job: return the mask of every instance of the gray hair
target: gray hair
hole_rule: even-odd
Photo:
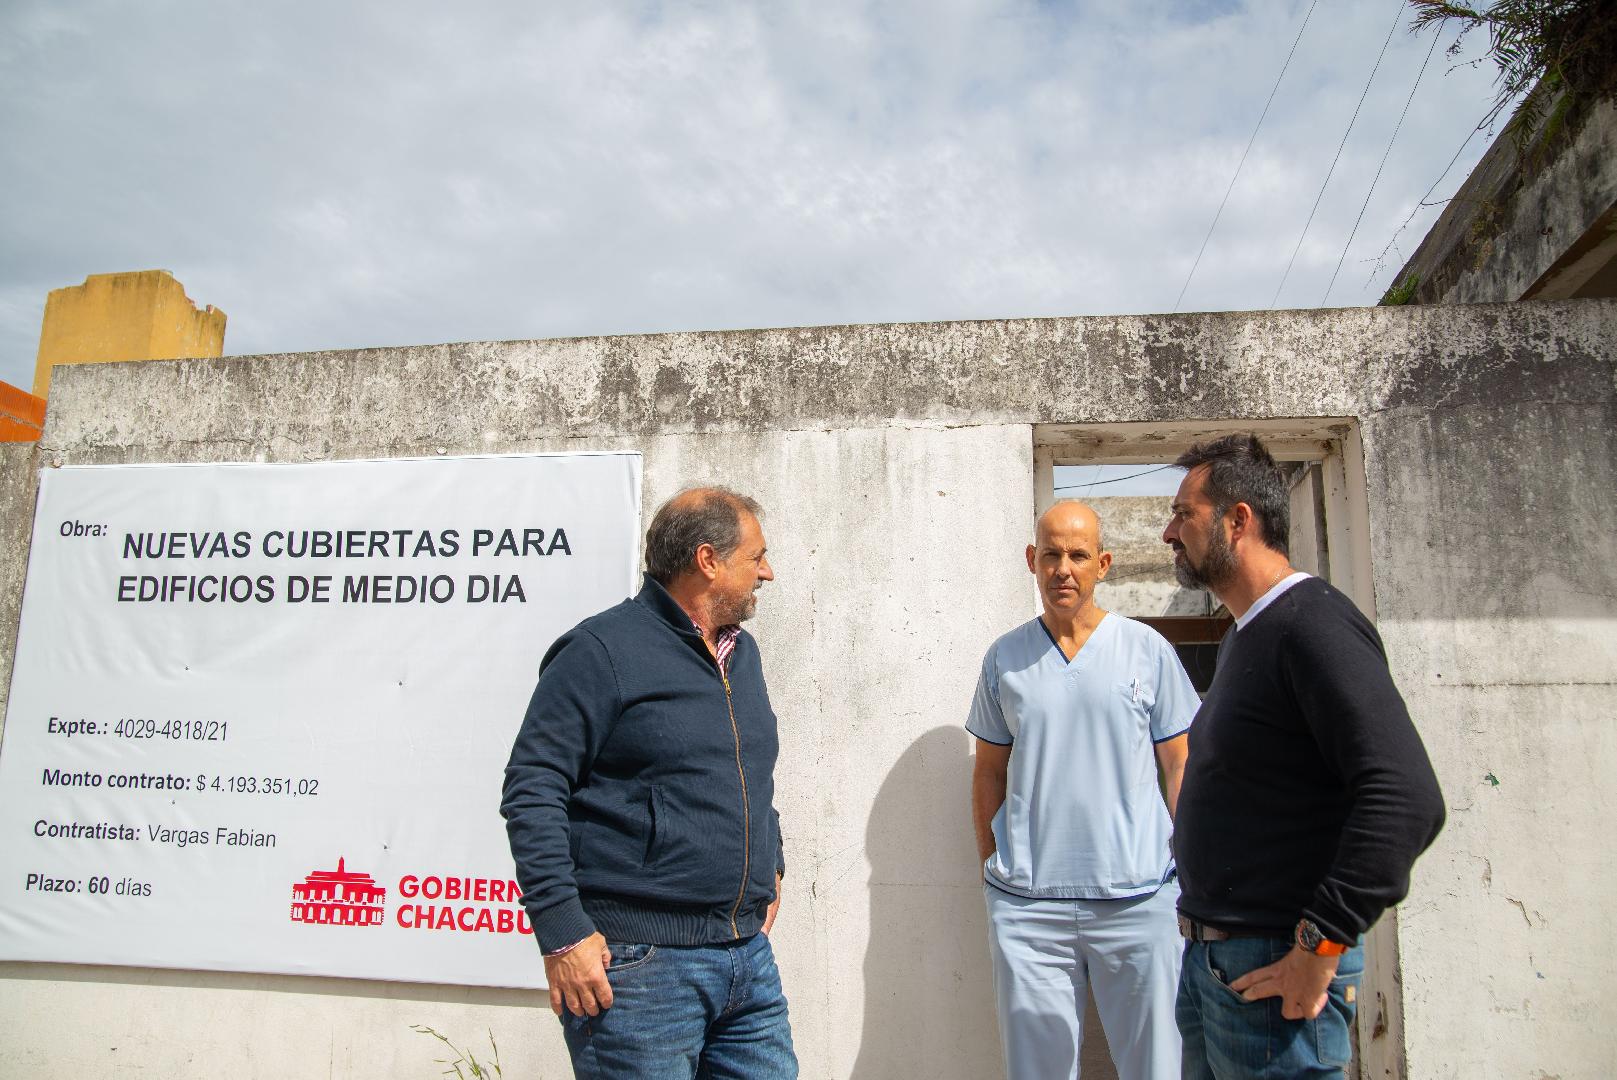
[[[693,487],[681,491],[668,500],[656,512],[646,534],[645,557],[647,574],[665,586],[693,565],[697,549],[704,544],[711,545],[719,559],[728,559],[738,547],[741,539],[741,514],[744,510],[755,518],[762,518],[762,507],[754,499],[723,487]]]

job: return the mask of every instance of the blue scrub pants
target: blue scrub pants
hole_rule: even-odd
[[[1087,994],[1093,995],[1120,1080],[1178,1080],[1182,1047],[1174,1016],[1182,946],[1176,923],[1177,883],[1171,882],[1152,895],[1128,900],[1036,900],[1019,897],[985,885],[1000,1029],[1008,1080],[1077,1080]]]

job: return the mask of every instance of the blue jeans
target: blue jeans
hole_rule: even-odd
[[[724,945],[685,947],[608,942],[612,960],[606,974],[613,991],[613,1006],[596,1017],[563,1015],[564,1036],[578,1079],[682,1080],[732,1078],[754,1080],[795,1080],[799,1072],[790,1034],[787,1006],[769,939],[761,934]]]
[[[1290,939],[1262,937],[1215,942],[1188,942],[1182,960],[1176,1015],[1183,1042],[1182,1080],[1274,1080],[1342,1078],[1352,1055],[1352,1028],[1358,984],[1363,971],[1363,946],[1356,946],[1340,958],[1336,976],[1329,986],[1327,1004],[1315,1020],[1285,1020],[1279,996],[1248,1003],[1227,985],[1249,972],[1280,960],[1292,947]]]

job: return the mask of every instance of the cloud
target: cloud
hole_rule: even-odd
[[[760,326],[1169,310],[1306,9],[1301,3],[826,3],[798,8],[734,3],[462,6],[176,3],[60,5],[11,3],[0,18],[0,160],[11,196],[0,216],[0,378],[29,386],[45,293],[96,272],[170,268],[195,300],[228,311],[227,352],[244,353],[465,340]],[[1267,307],[1397,5],[1319,5],[1184,302],[1191,309]],[[1333,303],[1374,302],[1388,278],[1365,285],[1373,260],[1488,104],[1488,71],[1449,68],[1439,53],[1412,107],[1331,298]],[[1318,304],[1429,41],[1398,30],[1282,297],[1282,305]],[[1479,138],[1449,178],[1456,185],[1485,143]],[[1403,236],[1407,254],[1432,211]]]

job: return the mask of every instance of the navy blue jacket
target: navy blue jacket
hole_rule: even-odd
[[[773,771],[778,751],[776,719],[769,704],[756,641],[743,630],[736,643],[726,680],[695,626],[663,587],[648,576],[637,596],[580,623],[550,647],[506,770],[502,804],[523,901],[543,951],[566,947],[598,930],[611,941],[675,945],[713,944],[751,936],[760,929],[784,864],[773,795]]]

